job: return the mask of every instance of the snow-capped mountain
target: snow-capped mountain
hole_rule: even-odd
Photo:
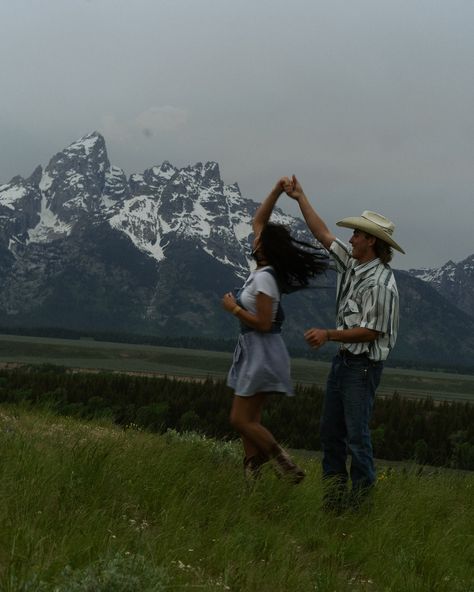
[[[69,237],[75,227],[85,220],[96,223],[105,222],[112,228],[127,236],[138,249],[159,263],[165,258],[169,243],[177,239],[191,239],[201,246],[205,252],[218,261],[232,267],[241,277],[248,271],[249,259],[244,254],[249,251],[252,215],[256,207],[256,203],[242,197],[238,185],[225,185],[221,178],[218,164],[214,162],[200,163],[180,169],[167,162],[127,178],[121,168],[109,165],[104,138],[95,132],[82,138],[54,156],[44,170],[39,166],[27,180],[17,176],[8,184],[0,186],[0,238],[12,253],[18,248],[35,243],[49,243],[57,239]],[[298,233],[305,232],[302,223],[278,210],[274,219],[297,228]]]
[[[110,164],[103,136],[95,132],[80,139],[55,155],[44,169],[39,165],[28,179],[16,177],[0,188],[0,272],[4,281],[0,287],[0,320],[5,324],[65,324],[80,327],[118,327],[130,331],[192,331],[212,334],[222,320],[215,302],[215,290],[227,290],[239,284],[248,272],[250,262],[251,220],[258,203],[242,196],[237,184],[227,185],[222,181],[218,164],[213,162],[178,168],[166,162],[129,177],[119,168]],[[306,231],[303,222],[276,209],[272,219],[292,227],[296,236],[303,237]],[[200,286],[197,301],[189,312],[185,310],[183,295],[196,290]]]
[[[222,310],[220,302],[223,293],[240,285],[248,271],[250,262],[251,220],[258,204],[242,195],[237,184],[227,185],[221,180],[218,163],[210,162],[179,168],[167,161],[127,178],[124,171],[109,162],[104,138],[95,132],[78,140],[54,156],[44,169],[39,165],[29,178],[16,177],[0,188],[0,328],[66,328],[88,333],[100,331],[169,337],[230,338],[237,333],[236,321]],[[474,354],[474,319],[462,312],[425,282],[406,272],[397,272],[401,302],[400,335],[394,358],[433,363],[471,365]],[[319,278],[325,289],[307,290],[284,298],[287,317],[285,336],[290,345],[305,348],[303,333],[309,326],[334,327],[334,274]],[[272,219],[288,226],[298,238],[311,241],[303,221],[275,209]],[[443,334],[449,335],[449,340],[438,339]]]
[[[457,263],[450,260],[440,268],[430,269],[411,269],[410,274],[427,283],[463,311],[474,318],[474,254]]]

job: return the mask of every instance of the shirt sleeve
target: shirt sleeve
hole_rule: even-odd
[[[255,275],[255,288],[257,293],[261,293],[265,294],[269,296],[275,300],[279,302],[280,296],[277,284],[275,279],[271,273],[265,272],[260,272]]]
[[[335,263],[337,272],[341,272],[346,271],[350,264],[351,259],[352,259],[350,247],[341,241],[340,239],[336,238],[330,246],[329,251],[331,256]]]
[[[364,292],[362,299],[362,317],[360,326],[366,328],[385,334],[391,334],[396,333],[396,327],[393,325],[397,322],[398,294],[385,285],[375,285]]]

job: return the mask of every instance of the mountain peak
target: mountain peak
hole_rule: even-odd
[[[442,295],[452,301],[463,311],[472,316],[474,315],[474,299],[473,295],[474,265],[474,254],[469,256],[458,264],[450,260],[440,267],[433,269],[412,269],[408,272],[415,277],[429,284]]]
[[[105,170],[110,168],[110,163],[108,159],[105,141],[102,135],[97,132],[92,132],[75,141],[54,156],[50,161],[45,171],[54,177],[60,172],[64,173],[70,170],[84,171],[86,167],[89,174],[104,174]],[[82,163],[87,163],[85,167]]]
[[[192,177],[196,182],[210,185],[218,185],[222,187],[223,183],[220,175],[220,171],[218,163],[213,161],[209,161],[205,163],[198,162],[193,165],[189,165],[179,170],[184,177]]]
[[[88,156],[93,153],[104,152],[106,157],[106,147],[104,137],[99,132],[95,131],[84,136],[70,144],[63,152],[78,154],[82,154]]]
[[[169,161],[165,160],[161,165],[152,167],[150,170],[153,176],[169,180],[177,173],[178,169],[172,165]]]

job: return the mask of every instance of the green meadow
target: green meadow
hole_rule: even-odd
[[[474,588],[474,474],[443,470],[421,472],[410,465],[389,470],[381,463],[373,507],[336,517],[321,511],[322,494],[319,463],[314,459],[296,455],[308,476],[298,487],[277,479],[269,467],[253,488],[247,488],[242,477],[240,444],[233,442],[220,442],[190,433],[157,435],[133,429],[121,429],[107,422],[87,422],[51,415],[46,411],[4,404],[0,409],[0,589],[4,592],[151,592],[187,590],[245,592],[472,592]]]
[[[231,363],[231,353],[166,347],[103,342],[85,339],[78,340],[0,335],[0,364],[7,365],[18,363],[23,364],[32,364],[45,363],[87,370],[97,369],[118,372],[130,372],[158,374],[181,377],[207,377],[222,378],[226,373]],[[404,396],[414,398],[430,397],[435,400],[458,401],[474,401],[474,375],[467,375],[438,372],[431,372],[387,367],[384,372],[382,382],[378,392],[379,396],[389,396],[395,391]],[[292,364],[293,377],[296,382],[324,386],[329,367],[329,363],[307,359],[293,359]]]

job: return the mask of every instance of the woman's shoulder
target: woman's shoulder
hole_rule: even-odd
[[[262,273],[266,273],[271,275],[275,277],[275,271],[273,266],[269,265],[263,267],[255,269],[253,273],[258,274]]]
[[[274,293],[275,297],[279,292],[275,272],[272,266],[267,266],[256,270],[255,281],[259,289],[265,288],[262,291],[266,292],[270,291],[273,296]]]

